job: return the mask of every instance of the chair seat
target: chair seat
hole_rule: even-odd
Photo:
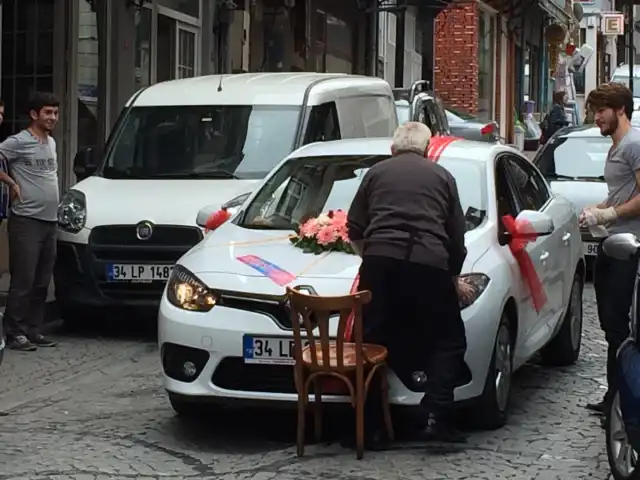
[[[363,359],[365,364],[377,364],[383,362],[387,357],[388,353],[386,347],[374,344],[362,344],[363,354]],[[349,343],[345,342],[343,345],[343,364],[344,368],[355,368],[356,364],[356,352],[355,343]],[[337,355],[338,351],[336,342],[329,343],[329,366],[338,368],[338,362]],[[305,346],[302,351],[302,358],[304,363],[308,365],[313,365],[310,346]],[[320,342],[316,342],[316,353],[319,367],[325,365],[323,352]]]

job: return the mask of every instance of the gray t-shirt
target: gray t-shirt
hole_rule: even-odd
[[[9,165],[10,174],[20,188],[22,201],[12,201],[11,210],[13,214],[45,221],[56,222],[59,199],[58,171],[57,162],[56,145],[54,139],[49,135],[47,143],[43,143],[26,129],[7,138],[4,142],[0,143],[0,154],[5,157]]]
[[[621,140],[618,145],[611,147],[605,165],[604,174],[608,189],[608,195],[606,201],[607,207],[618,206],[626,203],[640,193],[634,173],[640,169],[640,131],[633,127]],[[609,233],[632,233],[640,238],[640,217],[633,218],[618,218],[612,225],[607,227]]]

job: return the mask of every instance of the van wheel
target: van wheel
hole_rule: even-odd
[[[507,420],[507,415],[511,391],[513,368],[513,350],[514,340],[507,315],[503,313],[495,340],[494,349],[487,374],[483,393],[479,400],[479,403],[470,408],[468,415],[469,423],[475,428],[486,430],[494,430],[504,426]]]
[[[562,321],[562,325],[556,336],[541,350],[541,358],[544,364],[555,366],[566,366],[574,364],[577,360],[580,354],[583,323],[583,308],[582,304],[583,288],[583,280],[579,273],[576,272],[573,282],[568,309]]]

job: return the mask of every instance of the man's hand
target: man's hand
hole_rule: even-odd
[[[455,284],[459,299],[465,301],[467,301],[471,299],[475,293],[474,287],[470,284],[463,280],[458,277],[454,278],[454,284]]]
[[[612,223],[617,219],[618,215],[615,207],[609,207],[607,208],[585,208],[580,215],[580,226],[584,228],[597,225],[604,225]]]
[[[10,196],[11,200],[15,202],[15,201],[20,202],[22,201],[21,192],[18,183],[14,183],[10,185]]]

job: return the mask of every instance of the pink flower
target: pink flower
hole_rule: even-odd
[[[312,237],[317,234],[320,227],[316,219],[310,219],[301,226],[299,230],[302,237]]]
[[[336,241],[338,235],[335,229],[331,226],[326,226],[319,230],[315,237],[320,245],[328,245]]]
[[[335,210],[333,213],[333,218],[334,222],[346,223],[347,219],[347,214],[348,213],[343,210]]]

